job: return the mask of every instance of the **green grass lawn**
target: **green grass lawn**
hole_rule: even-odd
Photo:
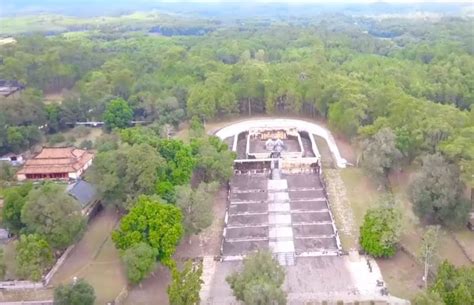
[[[410,299],[420,290],[422,270],[418,262],[408,255],[399,251],[395,257],[388,259],[378,260],[383,275],[391,292],[397,296]],[[418,218],[413,212],[411,203],[408,199],[406,193],[412,169],[390,176],[393,193],[397,202],[401,205],[401,209],[403,213],[403,232],[399,243],[414,256],[417,256],[424,229]],[[360,168],[346,168],[339,171],[344,182],[357,227],[362,224],[365,212],[376,203],[381,193],[370,178]],[[451,234],[443,228],[439,243],[439,260],[446,260],[458,266],[471,264],[469,260]],[[453,234],[466,246],[463,248],[474,249],[474,234],[465,229]]]
[[[417,254],[422,238],[424,230],[424,226],[413,212],[412,205],[407,196],[407,191],[411,175],[414,173],[415,169],[411,168],[399,173],[395,174],[390,177],[393,192],[400,203],[401,203],[404,214],[404,231],[401,238],[401,243],[411,254]],[[448,230],[442,229],[439,242],[439,260],[446,260],[458,266],[466,265],[470,265],[471,263],[464,253],[459,245]],[[474,246],[474,235],[472,232],[468,232],[466,228],[461,228],[458,234],[467,246]],[[462,233],[464,232],[471,233],[471,234]]]
[[[376,187],[370,178],[366,176],[364,172],[359,168],[344,168],[340,172],[346,188],[347,193],[353,212],[357,228],[362,225],[364,216],[367,210],[375,204],[382,193],[378,191]]]

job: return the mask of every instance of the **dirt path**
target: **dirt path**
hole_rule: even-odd
[[[119,216],[113,209],[105,209],[95,216],[89,225],[83,237],[72,251],[70,255],[52,279],[52,284],[56,286],[61,283],[68,283],[72,281],[74,277],[83,278],[92,285],[94,286],[97,296],[96,303],[102,305],[114,299],[126,285],[126,280],[122,265],[120,261],[119,254],[109,236],[117,223]]]

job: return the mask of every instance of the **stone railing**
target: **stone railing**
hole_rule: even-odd
[[[55,301],[51,300],[44,300],[42,301],[26,301],[8,302],[0,302],[0,305],[53,305]]]

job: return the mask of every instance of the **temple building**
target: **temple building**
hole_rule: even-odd
[[[78,179],[91,164],[95,154],[91,152],[73,147],[44,147],[41,152],[31,159],[27,160],[23,168],[17,172],[17,178],[19,181],[30,180],[63,180]]]

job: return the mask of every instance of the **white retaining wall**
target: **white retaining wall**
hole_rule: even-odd
[[[253,119],[232,124],[222,128],[215,133],[215,135],[223,140],[227,138],[249,130],[251,128],[260,127],[258,128],[271,127],[275,128],[280,127],[295,127],[300,131],[305,131],[309,134],[314,134],[325,139],[338,167],[342,168],[346,168],[347,161],[343,158],[342,158],[332,135],[327,129],[317,124],[305,121],[293,119]]]

